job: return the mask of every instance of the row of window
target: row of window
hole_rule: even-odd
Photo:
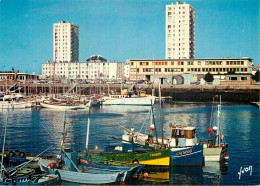
[[[249,70],[246,68],[187,68],[187,72],[232,72],[246,72]],[[162,72],[162,69],[164,69],[164,72],[184,72],[184,68],[143,68],[143,72]],[[136,68],[132,68],[131,71],[132,72],[136,72]],[[137,72],[139,72],[139,68],[137,68]]]
[[[238,81],[238,77],[229,77],[229,81]],[[248,78],[246,77],[240,77],[240,80],[243,81],[247,81]]]
[[[226,61],[226,65],[244,65],[244,61]],[[224,63],[221,61],[205,61],[205,65],[221,65]],[[174,62],[156,62],[152,62],[156,65],[166,65],[171,64],[169,65],[174,65]],[[194,61],[187,61],[187,65],[194,65],[196,62]],[[149,62],[140,62],[139,64],[142,66],[143,65],[149,65]],[[175,62],[176,63],[179,65],[184,65],[184,62]],[[201,61],[197,61],[197,66],[198,65],[201,65]],[[134,64],[135,63],[131,62],[131,66],[134,66]]]

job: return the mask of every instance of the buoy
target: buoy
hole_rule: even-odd
[[[145,178],[149,177],[148,176],[148,173],[146,171],[143,176]]]
[[[229,159],[229,155],[227,154],[225,154],[224,157],[226,160]]]
[[[55,164],[54,163],[50,163],[49,166],[52,170],[53,169]]]
[[[207,131],[209,133],[211,133],[212,129],[210,128],[208,128]]]
[[[214,133],[215,132],[217,131],[217,127],[215,125],[213,128]]]
[[[150,127],[151,131],[154,131],[155,129],[155,125],[153,124],[152,123]]]
[[[125,185],[125,182],[121,180],[120,183],[120,185]]]

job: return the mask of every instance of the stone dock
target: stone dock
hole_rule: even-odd
[[[223,101],[238,102],[248,102],[246,103],[259,102],[260,100],[260,85],[180,85],[162,84],[161,87],[162,96],[171,96],[173,101],[197,101],[199,102],[212,101],[212,98],[217,95],[221,95]],[[71,93],[81,95],[96,95],[113,91],[115,93],[120,93],[120,89],[128,89],[134,86],[130,84],[77,84],[75,87],[75,84],[61,84],[61,83],[53,85],[53,84],[32,84],[20,85],[15,85],[17,86],[10,90],[15,90],[18,92],[24,93],[32,96],[36,94],[41,95],[54,94]],[[137,91],[143,91],[151,95],[153,89],[154,89],[155,95],[158,96],[158,85],[148,84],[136,84],[135,87]],[[0,85],[0,91],[4,91],[6,86],[7,85]]]

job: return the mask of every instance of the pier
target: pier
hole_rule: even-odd
[[[162,96],[171,96],[173,101],[212,101],[212,97],[216,95],[221,95],[223,101],[242,102],[259,102],[260,94],[260,85],[194,85],[180,85],[162,84],[161,86]],[[13,84],[0,84],[0,91],[5,92],[5,90],[19,92],[29,96],[39,95],[60,94],[68,93],[80,95],[101,95],[105,93],[111,92],[120,94],[121,89],[130,89],[134,84],[117,84],[113,83],[99,84],[91,84],[61,83],[25,83],[15,83]],[[152,89],[156,90],[155,91],[155,95],[158,96],[158,84],[136,84],[135,87],[137,91],[143,91],[148,94],[152,94]]]

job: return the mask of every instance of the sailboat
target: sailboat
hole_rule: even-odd
[[[211,137],[210,133],[212,132],[211,128],[208,128],[207,132],[209,133],[209,137],[208,142],[203,144],[204,149],[204,153],[205,161],[221,161],[225,159],[229,159],[229,155],[227,154],[228,144],[225,142],[224,137],[222,134],[220,126],[221,107],[221,96],[220,98],[220,103],[217,107],[217,119],[216,126],[213,127],[213,130],[214,134],[212,138]]]

